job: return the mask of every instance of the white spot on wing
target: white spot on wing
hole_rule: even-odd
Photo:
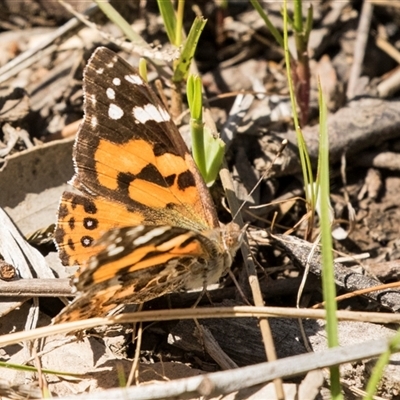
[[[153,229],[148,232],[144,235],[141,236],[132,242],[136,246],[148,243],[152,239],[155,237],[160,236],[166,232],[167,231],[171,229],[171,227],[165,226],[161,226]]]
[[[124,247],[120,246],[116,246],[115,244],[112,244],[108,246],[107,249],[108,256],[112,257],[113,256],[117,255],[124,251]]]
[[[96,71],[97,74],[103,74],[104,70],[104,68],[98,68]]]
[[[89,219],[89,220],[86,221],[86,228],[89,228],[93,226],[94,225],[93,221]]]
[[[114,89],[110,88],[107,88],[106,92],[107,96],[110,100],[114,100],[115,98],[115,93]]]
[[[84,238],[83,241],[82,240],[84,246],[87,247],[91,245],[92,241],[90,239],[86,238]]]
[[[112,82],[113,82],[114,85],[119,86],[121,85],[121,81],[120,78],[114,78]]]
[[[117,120],[121,118],[124,114],[123,110],[120,107],[115,104],[110,104],[108,112],[109,117],[114,120]]]
[[[90,268],[97,268],[99,265],[99,261],[95,256],[91,256],[93,257],[90,257],[89,261],[88,261]]]
[[[87,102],[89,102],[94,106],[96,105],[97,99],[96,100],[96,95],[92,94],[88,96],[87,97]]]
[[[112,61],[106,64],[106,67],[110,68],[110,69],[114,67],[114,65],[117,60],[116,61],[113,57]]]
[[[93,116],[92,116],[90,120],[90,124],[92,128],[96,128],[98,124],[98,122],[97,117]]]
[[[124,76],[125,80],[129,82],[130,83],[138,85],[143,85],[144,83],[142,79],[139,75],[135,74],[130,74],[132,75],[126,75]]]
[[[128,236],[132,236],[137,235],[137,233],[142,231],[146,228],[145,227],[144,225],[139,225],[135,227],[126,231],[126,235]]]
[[[168,112],[160,105],[156,106],[150,103],[149,103],[143,107],[134,107],[132,111],[134,118],[140,122],[145,123],[150,120],[157,122],[162,122],[169,121],[171,118]]]

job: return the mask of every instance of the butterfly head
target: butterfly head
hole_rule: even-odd
[[[230,256],[232,261],[237,251],[241,245],[246,231],[247,226],[241,228],[237,223],[231,222],[221,228],[221,232],[222,242],[225,250]]]

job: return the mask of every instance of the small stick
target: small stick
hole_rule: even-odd
[[[0,281],[0,296],[21,297],[55,297],[74,296],[70,283],[70,279],[58,279],[22,279],[14,281]]]

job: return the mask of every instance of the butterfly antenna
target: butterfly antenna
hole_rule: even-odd
[[[288,143],[288,139],[284,139],[281,144],[281,145],[272,162],[270,165],[264,172],[252,189],[248,194],[234,215],[232,220],[235,221],[235,220],[251,196],[260,184],[264,179],[266,175],[270,170],[275,163],[277,159],[281,156]]]

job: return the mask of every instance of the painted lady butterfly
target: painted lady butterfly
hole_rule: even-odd
[[[101,47],[96,50],[90,59],[84,73],[85,115],[77,136],[74,149],[75,175],[70,183],[82,193],[64,192],[60,202],[55,239],[63,265],[80,265],[74,281],[79,295],[54,319],[57,323],[105,315],[121,304],[141,303],[170,292],[182,289],[203,288],[216,281],[229,270],[244,233],[234,222],[221,228],[209,192],[176,126],[163,105],[149,86],[128,63],[106,48]]]

